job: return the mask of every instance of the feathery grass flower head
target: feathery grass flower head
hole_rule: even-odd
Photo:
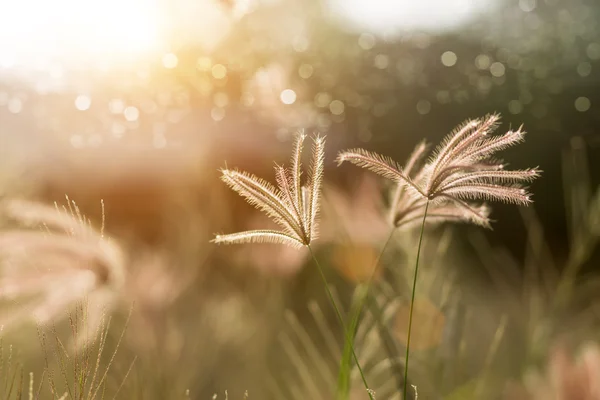
[[[387,157],[361,149],[353,149],[340,153],[337,158],[338,164],[348,161],[354,164],[372,171],[397,183],[398,187],[391,204],[391,212],[394,225],[401,226],[416,222],[422,217],[425,204],[429,205],[428,222],[456,221],[465,221],[489,227],[489,208],[484,204],[473,204],[471,200],[493,200],[522,205],[531,203],[530,195],[521,183],[531,181],[540,175],[540,171],[536,168],[521,170],[505,170],[505,165],[491,157],[497,152],[523,141],[525,133],[521,128],[509,131],[502,135],[491,135],[498,126],[499,115],[493,114],[480,119],[470,120],[461,125],[451,132],[434,151],[427,162],[423,162],[427,146],[424,142],[419,144],[404,167]]]
[[[265,274],[282,277],[289,277],[294,275],[300,270],[307,260],[309,256],[308,249],[303,248],[299,249],[288,246],[247,246],[238,246],[234,251],[228,251],[227,257],[233,264],[243,268],[250,266],[257,271]],[[278,225],[273,222],[265,215],[258,213],[248,218],[243,225],[243,229],[278,229]],[[323,234],[320,228],[319,238],[323,240]]]
[[[303,147],[306,135],[302,133],[297,135],[291,162],[291,167],[287,169],[279,165],[275,165],[277,188],[268,182],[249,173],[226,169],[222,170],[222,180],[232,189],[245,198],[248,202],[264,212],[280,226],[282,230],[254,230],[216,236],[211,242],[228,244],[235,243],[267,242],[286,244],[298,248],[309,245],[317,236],[317,220],[324,165],[324,150],[325,138],[316,135],[313,140],[312,163],[309,169],[306,184],[302,185],[301,177],[302,173],[301,159]]]
[[[124,255],[119,247],[105,238],[102,230],[96,231],[81,213],[74,202],[69,201],[68,207],[62,209],[38,203],[19,200],[11,200],[2,205],[7,217],[19,223],[20,227],[0,231],[0,300],[11,305],[6,313],[2,315],[2,323],[10,327],[19,322],[32,318],[39,323],[45,323],[63,314],[66,309],[85,300],[89,308],[88,323],[92,330],[99,326],[107,308],[111,308],[117,297],[118,290],[124,282]]]

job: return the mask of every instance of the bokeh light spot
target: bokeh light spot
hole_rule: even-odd
[[[84,111],[89,109],[91,105],[91,99],[89,96],[85,95],[78,95],[75,100],[75,105],[76,109],[80,111]]]
[[[530,12],[534,10],[536,7],[536,0],[519,0],[519,7],[522,11],[526,12]]]
[[[600,60],[600,43],[595,43],[595,42],[589,44],[586,49],[586,53],[589,58],[593,60]]]
[[[13,114],[17,114],[21,112],[23,107],[23,103],[20,98],[14,97],[8,101],[8,110]]]
[[[215,106],[223,108],[224,107],[228,105],[229,101],[229,96],[224,92],[218,92],[214,94],[213,98],[213,102]]]
[[[359,36],[358,41],[358,43],[361,48],[365,50],[369,50],[373,48],[375,46],[376,40],[374,36],[372,34],[368,33],[363,33]]]
[[[297,96],[295,92],[291,89],[284,89],[280,94],[280,98],[281,102],[288,105],[293,104],[296,100]]]
[[[225,115],[226,114],[225,109],[218,107],[213,107],[211,111],[211,118],[215,121],[220,121],[224,119]]]
[[[314,68],[309,64],[303,64],[299,66],[298,72],[299,76],[304,79],[309,79],[312,75],[314,71]]]
[[[436,93],[436,97],[437,101],[441,104],[447,104],[451,102],[451,100],[450,93],[446,90],[441,90]]]
[[[339,100],[334,100],[330,103],[329,107],[332,114],[336,115],[340,115],[344,113],[345,106],[343,102]]]
[[[162,63],[165,68],[169,69],[173,69],[177,67],[179,61],[177,56],[175,54],[171,53],[166,53],[162,58]]]
[[[442,64],[447,67],[451,67],[454,66],[457,62],[458,58],[456,54],[451,51],[447,51],[442,54],[441,59]]]
[[[495,77],[500,77],[504,76],[506,69],[504,65],[502,63],[498,62],[494,62],[490,67],[490,73]]]
[[[379,54],[375,56],[374,61],[374,66],[379,69],[385,69],[388,67],[389,63],[389,58],[387,55],[383,54]]]
[[[431,110],[431,104],[429,101],[425,100],[421,100],[417,103],[416,108],[418,113],[422,115],[424,115],[428,114]]]
[[[125,104],[123,100],[119,99],[111,99],[109,103],[109,109],[111,113],[116,114],[122,114],[125,108]]]
[[[197,69],[198,69],[202,71],[207,71],[211,70],[212,66],[212,60],[208,57],[199,57],[196,64]]]
[[[476,57],[475,62],[476,67],[481,70],[486,70],[490,67],[491,63],[491,58],[487,55],[483,54],[481,54]]]
[[[216,79],[222,79],[226,77],[227,73],[227,69],[224,65],[220,64],[216,64],[211,68],[212,76]]]
[[[511,114],[520,114],[523,110],[523,104],[518,100],[511,100],[508,104],[508,109]]]
[[[300,53],[304,52],[308,49],[309,45],[309,41],[308,40],[305,36],[299,35],[294,38],[293,43],[292,45],[295,51]]]
[[[587,62],[582,62],[577,65],[577,71],[578,75],[582,77],[586,77],[590,75],[592,70],[592,66],[591,63]]]
[[[330,94],[326,92],[319,92],[315,97],[315,105],[318,107],[322,108],[327,107],[331,103],[332,99]]]
[[[128,106],[130,107],[125,108],[124,113],[123,111],[124,116],[127,121],[132,122],[137,121],[139,117],[139,111],[136,107],[132,106]]]
[[[574,106],[575,104],[575,109],[580,112],[584,112],[588,111],[591,107],[591,102],[589,98],[582,96],[583,97],[578,97],[575,101]]]

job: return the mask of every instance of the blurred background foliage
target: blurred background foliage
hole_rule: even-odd
[[[218,181],[218,168],[228,165],[271,178],[273,162],[287,162],[294,133],[299,129],[327,134],[326,184],[322,232],[317,255],[328,267],[329,277],[342,304],[349,304],[355,282],[363,280],[387,235],[381,182],[352,168],[334,168],[333,157],[342,148],[360,146],[403,161],[421,139],[436,143],[461,121],[496,111],[503,115],[502,131],[523,124],[528,134],[526,142],[503,155],[516,168],[539,165],[545,174],[532,185],[535,205],[526,211],[495,204],[493,232],[463,226],[431,230],[427,235],[417,318],[422,327],[412,380],[423,399],[499,398],[507,379],[519,380],[526,368],[542,362],[549,346],[559,337],[574,345],[598,335],[598,253],[595,246],[600,226],[600,134],[600,6],[596,0],[397,0],[222,0],[20,1],[0,0],[0,175],[2,199],[24,197],[50,204],[74,201],[95,227],[101,226],[103,199],[107,235],[119,242],[128,260],[125,283],[118,291],[119,304],[107,312],[114,317],[108,343],[115,344],[124,329],[124,339],[107,375],[107,391],[119,389],[121,398],[210,398],[215,393],[241,399],[247,389],[253,399],[331,399],[342,340],[307,253],[270,245],[216,247],[208,243],[214,232],[232,232],[269,223]],[[414,232],[398,233],[386,254],[375,300],[359,329],[359,350],[368,361],[378,399],[399,398],[395,354],[402,354],[404,324],[416,246]],[[24,366],[24,380],[48,370],[34,325],[12,329],[5,325],[3,343]],[[3,316],[17,300],[2,299]],[[7,375],[0,373],[0,390]]]

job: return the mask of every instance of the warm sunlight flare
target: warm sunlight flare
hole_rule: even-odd
[[[455,29],[466,23],[481,13],[488,12],[497,4],[499,0],[423,0],[419,1],[407,0],[390,1],[386,0],[328,0],[332,15],[341,22],[362,30],[366,30],[376,34],[395,34],[413,31],[425,31],[442,32]]]
[[[159,48],[160,12],[158,4],[155,0],[106,0],[102,1],[80,0],[26,0],[20,1],[0,0],[0,64],[0,68],[24,67],[43,70],[48,68],[46,64],[54,62],[89,63],[111,65],[134,58]]]

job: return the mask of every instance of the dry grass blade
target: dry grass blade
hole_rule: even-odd
[[[60,334],[54,324],[50,329],[50,334],[53,339],[51,344],[47,339],[47,334],[42,326],[38,326],[38,335],[44,358],[44,374],[47,378],[52,398],[68,398],[74,400],[92,400],[98,397],[104,398],[108,373],[115,360],[116,354],[119,348],[129,321],[129,316],[127,319],[109,360],[103,360],[107,344],[111,322],[109,317],[103,318],[100,324],[95,324],[91,326],[88,322],[88,306],[81,303],[69,315],[69,319],[73,343],[79,342],[81,338],[88,344],[84,347],[74,346],[69,347],[63,344]],[[119,392],[133,365],[133,362],[122,379],[121,383],[114,396]],[[30,386],[30,398],[33,393],[33,385],[31,377]],[[41,381],[38,393],[41,388]]]
[[[8,349],[8,354],[5,360],[4,355],[4,341],[2,335],[2,328],[0,325],[0,399],[4,399],[8,400],[13,399],[20,399],[21,397],[23,382],[23,366],[14,360],[13,347],[11,344]]]

